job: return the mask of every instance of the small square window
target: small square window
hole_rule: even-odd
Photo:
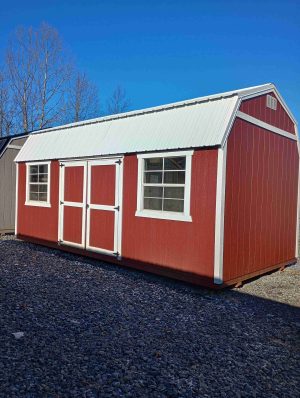
[[[49,189],[49,184],[50,176],[49,178],[50,170],[50,163],[44,163],[40,164],[27,164],[27,191],[26,198],[27,196],[26,204],[31,205],[50,206],[49,199],[50,194]]]

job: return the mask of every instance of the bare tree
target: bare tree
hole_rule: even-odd
[[[88,78],[85,73],[77,72],[74,77],[71,81],[68,92],[68,109],[67,122],[76,122],[99,116],[99,103],[98,92],[97,88]]]
[[[108,114],[116,114],[125,112],[129,109],[130,105],[130,101],[127,97],[125,89],[123,88],[119,85],[120,86],[117,86],[112,95],[109,99],[107,105],[107,110]]]
[[[53,28],[46,24],[42,24],[38,30],[31,29],[19,28],[10,41],[6,58],[9,81],[16,114],[16,125],[15,127],[17,132],[38,129],[54,125],[64,119],[66,111],[66,84],[69,79],[71,71],[71,63],[63,48],[62,43],[57,31]]]
[[[0,72],[0,137],[3,136],[8,135],[11,133],[13,125],[14,111],[13,113],[12,105],[10,99],[9,90],[7,85],[7,81],[4,76],[4,74]]]

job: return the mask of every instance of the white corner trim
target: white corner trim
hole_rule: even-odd
[[[19,180],[19,164],[16,163],[15,165],[16,167],[16,184],[15,203],[15,235],[17,235],[18,231],[18,198]]]
[[[215,238],[214,261],[214,284],[223,284],[223,258],[224,236],[224,218],[225,196],[226,174],[227,142],[223,148],[219,148],[218,151],[217,176],[216,199],[215,231]]]
[[[264,122],[245,113],[238,110],[236,116],[246,121],[277,134],[288,138],[297,141],[297,139],[296,135],[290,133],[274,126]]]

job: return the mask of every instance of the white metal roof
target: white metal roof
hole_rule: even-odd
[[[233,119],[240,98],[275,90],[276,90],[272,83],[259,86],[213,95],[142,110],[104,117],[44,130],[31,134],[16,158],[16,162],[88,157],[119,154],[198,147],[205,147],[221,145]]]

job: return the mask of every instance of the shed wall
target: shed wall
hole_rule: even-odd
[[[15,208],[16,186],[16,166],[14,160],[18,154],[19,150],[6,147],[3,151],[0,156],[0,233],[10,232],[14,232],[15,228]],[[16,145],[21,146],[26,142],[27,137],[11,139],[10,145]]]
[[[191,203],[191,212],[192,222],[185,222],[137,217],[135,215],[137,204],[137,159],[135,155],[125,157],[124,166],[123,211],[123,226],[122,255],[127,258],[176,269],[182,271],[195,273],[205,277],[213,278],[214,268],[214,242],[215,224],[216,190],[217,160],[218,153],[216,149],[195,151],[192,160]]]
[[[20,163],[19,165],[18,215],[18,223],[17,232],[18,234],[53,242],[57,242],[58,238],[58,208],[59,186],[59,165],[58,161],[51,161],[51,168],[50,194],[51,208],[44,207],[30,206],[25,205],[26,195],[26,163]]]
[[[224,281],[228,281],[295,258],[297,205],[298,165],[299,161],[297,142],[275,134],[237,118],[234,124],[228,140],[227,157],[224,240]]]
[[[2,156],[0,158],[0,232],[10,232],[14,231],[15,225],[15,205],[16,183],[16,166],[14,160],[19,150],[11,149],[6,149]]]
[[[196,150],[192,158],[191,205],[192,222],[186,222],[136,217],[138,161],[136,155],[124,156],[123,181],[122,259],[124,259],[123,264],[128,265],[132,263],[146,263],[152,265],[152,271],[156,272],[155,266],[163,267],[196,274],[207,279],[212,279],[214,270],[214,230],[215,222],[217,159],[218,153],[216,149]],[[59,165],[57,161],[51,161],[51,208],[31,206],[25,206],[26,186],[26,166],[24,162],[19,165],[19,191],[18,214],[18,235],[56,243],[58,239],[58,206],[59,184]]]

